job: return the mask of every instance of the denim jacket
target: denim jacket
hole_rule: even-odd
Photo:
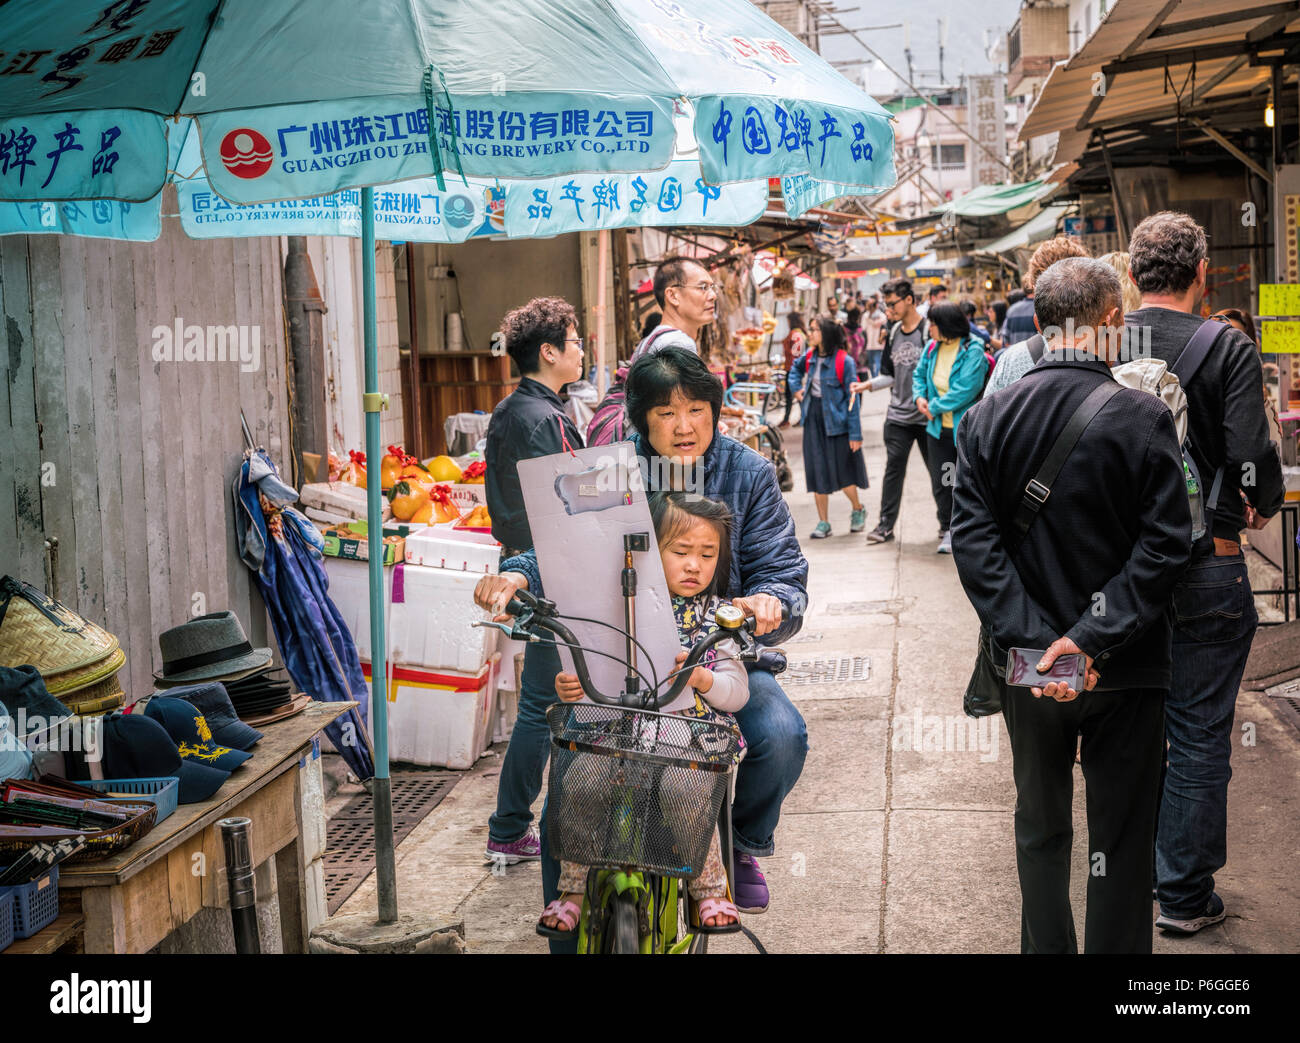
[[[835,356],[827,356],[822,363],[821,386],[822,421],[825,433],[828,437],[847,435],[853,441],[861,440],[860,399],[850,394],[849,387],[857,378],[857,368],[851,355],[845,352],[843,382],[836,380]],[[814,350],[811,362],[807,353],[796,360],[789,370],[788,383],[791,395],[801,389],[806,375],[811,380],[811,371],[817,364],[817,356]]]

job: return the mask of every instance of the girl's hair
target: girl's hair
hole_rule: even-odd
[[[644,340],[661,324],[662,318],[662,312],[657,310],[649,313],[644,320],[640,333],[640,340]]]
[[[801,314],[795,311],[792,311],[787,314],[787,324],[790,331],[798,330],[806,332]]]
[[[733,516],[727,505],[719,501],[689,493],[660,491],[653,494],[649,501],[657,542],[662,546],[681,536],[699,519],[712,525],[719,536],[719,551],[713,580],[702,594],[727,597],[730,575],[730,536]]]
[[[832,318],[819,317],[817,321],[820,329],[821,337],[820,354],[834,356],[839,350],[846,348],[846,338],[843,327]]]
[[[847,310],[845,325],[850,328],[859,328],[861,324],[861,310],[855,306]]]
[[[999,299],[992,302],[990,306],[994,314],[994,321],[997,327],[994,331],[995,336],[1005,320],[1008,305],[1006,300]]]
[[[938,338],[945,340],[967,338],[970,334],[970,324],[960,305],[944,302],[931,306],[927,317],[933,330],[938,334]]]

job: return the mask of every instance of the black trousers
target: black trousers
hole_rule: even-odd
[[[887,454],[880,510],[880,527],[891,531],[897,521],[908,463],[913,443],[919,447],[923,463],[928,467],[927,456],[929,438],[923,426],[902,424],[886,420],[884,425],[883,438]]]
[[[1086,789],[1089,870],[1084,947],[1086,953],[1152,953],[1153,917],[1151,892],[1154,837],[1164,745],[1164,691],[1147,689],[1083,693],[1070,704],[1033,696],[1028,688],[1003,687],[1003,713],[1011,740],[1017,799],[1015,817],[1017,864],[1022,897],[1022,953],[1076,953],[1078,949],[1069,892],[1072,827],[1073,768],[1078,737],[1082,736],[1081,760]]]
[[[926,455],[931,477],[932,490],[938,512],[938,518],[941,530],[950,530],[957,458],[953,429],[942,428],[938,439],[926,435],[927,445]]]

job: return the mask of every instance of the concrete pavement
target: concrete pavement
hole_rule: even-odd
[[[843,496],[831,505],[832,538],[807,540],[816,520],[811,496],[802,492],[801,429],[787,431],[797,489],[787,496],[809,559],[811,606],[801,634],[787,648],[793,660],[868,656],[871,670],[864,681],[786,686],[807,722],[811,747],[803,778],[785,804],[774,856],[762,862],[772,893],[771,909],[746,921],[772,952],[1018,952],[1019,900],[1012,828],[1014,800],[1009,742],[1000,716],[975,726],[960,710],[978,629],[949,557],[936,555],[937,529],[927,473],[914,452],[895,542],[875,547],[848,533],[849,507]],[[1300,736],[1277,719],[1255,692],[1239,699],[1229,811],[1229,863],[1216,879],[1230,915],[1225,923],[1186,940],[1156,934],[1157,953],[1283,952],[1300,950],[1300,887],[1293,869],[1300,842]],[[538,865],[517,865],[496,876],[482,859],[503,745],[481,761],[397,850],[399,908],[464,921],[471,952],[546,952],[546,944],[532,931],[542,903]],[[872,486],[866,495],[870,529],[877,520],[884,457],[881,435],[886,396],[876,393],[863,401],[864,444]],[[1087,864],[1082,775],[1076,771],[1073,901],[1081,943]],[[374,907],[373,876],[342,908],[346,913]],[[730,935],[710,945],[716,951],[750,951],[745,939]]]

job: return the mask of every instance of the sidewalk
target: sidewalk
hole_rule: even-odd
[[[876,547],[849,533],[847,500],[832,503],[833,537],[818,542],[806,539],[816,520],[811,496],[803,493],[798,427],[787,430],[797,490],[787,495],[810,565],[810,609],[801,633],[787,648],[793,660],[868,655],[871,671],[865,682],[789,685],[786,689],[807,720],[811,749],[803,777],[785,804],[775,856],[762,861],[773,896],[769,913],[746,920],[771,952],[1018,952],[1019,900],[1012,828],[1014,799],[1009,742],[1000,716],[973,728],[960,707],[975,648],[977,621],[961,590],[951,558],[935,554],[937,530],[927,474],[914,452],[896,541]],[[1300,888],[1293,857],[1300,848],[1300,736],[1280,722],[1257,693],[1244,692],[1239,700],[1229,808],[1229,862],[1216,879],[1230,915],[1224,924],[1187,939],[1156,934],[1155,952],[1292,952],[1300,950]],[[477,764],[397,851],[399,909],[464,920],[471,952],[547,952],[546,944],[532,931],[542,903],[539,866],[515,866],[496,876],[482,859],[503,745]],[[868,529],[877,521],[884,456],[881,434],[886,395],[867,395],[862,409],[870,480]],[[1088,864],[1082,776],[1076,771],[1073,900],[1081,944]],[[373,875],[342,908],[346,912],[375,908]],[[716,951],[751,952],[748,942],[732,935],[710,943]],[[1242,745],[1248,731],[1254,731],[1255,746]]]

